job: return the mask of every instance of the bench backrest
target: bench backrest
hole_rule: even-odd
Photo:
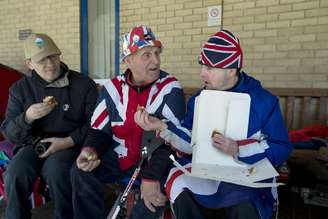
[[[323,89],[317,88],[267,88],[272,94],[279,97],[280,101],[280,105],[284,119],[288,130],[298,129],[304,127],[308,125],[321,124],[328,125],[328,89],[322,88]],[[184,88],[186,100],[199,88],[194,88],[188,87]]]

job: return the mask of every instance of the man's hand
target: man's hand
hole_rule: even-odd
[[[149,210],[153,212],[157,211],[156,210],[155,207],[162,206],[164,206],[167,199],[165,195],[161,192],[160,188],[160,184],[159,181],[154,181],[142,180],[141,187],[141,198],[143,198],[144,202],[144,203]]]
[[[237,142],[220,134],[214,134],[214,135],[212,138],[214,147],[215,147],[221,151],[232,156],[234,156],[238,153],[239,149]]]
[[[55,104],[39,103],[35,103],[37,104],[32,104],[27,110],[25,114],[25,121],[29,124],[33,123],[32,122],[45,116],[51,112],[55,106]]]
[[[96,168],[100,164],[100,160],[99,160],[97,155],[95,151],[90,148],[86,147],[87,148],[83,148],[81,152],[76,161],[77,167],[82,170],[88,172],[90,172]]]
[[[42,158],[45,158],[54,153],[57,151],[63,150],[64,149],[69,148],[74,146],[74,142],[72,138],[70,137],[58,138],[60,137],[54,137],[50,138],[46,138],[41,140],[40,142],[44,143],[46,142],[50,142],[51,144],[47,150],[42,154],[38,157]]]
[[[138,124],[143,130],[150,131],[154,130],[161,131],[162,131],[167,128],[167,127],[166,123],[155,117],[149,115],[146,111],[147,110],[137,110],[135,114],[134,115],[134,119],[137,125]]]

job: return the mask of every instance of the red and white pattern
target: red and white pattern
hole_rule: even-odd
[[[176,114],[175,104],[180,104],[173,101],[166,103],[165,102],[168,97],[173,98],[176,94],[177,90],[181,90],[181,86],[175,77],[168,75],[167,73],[161,72],[160,78],[152,85],[141,92],[138,92],[129,85],[126,75],[121,75],[104,84],[104,87],[98,99],[98,102],[91,120],[91,127],[94,129],[100,130],[111,135],[117,146],[115,146],[114,151],[118,154],[120,165],[122,169],[128,168],[132,163],[137,163],[140,158],[140,151],[141,137],[143,130],[134,122],[134,114],[139,106],[144,106],[146,111],[150,114],[155,114],[178,125],[180,121]]]
[[[180,193],[186,189],[187,189],[193,192],[191,193],[202,195],[211,195],[216,193],[220,184],[220,181],[211,180],[199,178],[194,177],[185,175],[182,171],[177,168],[173,168],[170,172],[165,187],[165,191],[167,195],[171,202],[172,203],[174,203],[174,201],[178,196]],[[186,168],[189,171],[191,171],[191,163],[186,164],[182,167]]]

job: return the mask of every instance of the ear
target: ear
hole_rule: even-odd
[[[132,60],[131,62],[131,56],[133,55],[129,55],[129,56],[125,58],[123,62],[124,62],[125,65],[129,68],[131,64]]]
[[[237,75],[237,69],[227,69],[228,71],[228,75],[231,77],[233,77]]]
[[[25,63],[30,70],[34,70],[34,67],[32,62],[31,59],[27,59],[26,58]]]

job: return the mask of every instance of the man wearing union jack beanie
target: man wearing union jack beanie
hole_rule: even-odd
[[[142,159],[140,155],[142,139],[143,129],[135,124],[135,112],[140,111],[146,111],[160,119],[166,120],[178,125],[185,115],[185,108],[184,95],[180,84],[177,79],[160,69],[160,57],[163,47],[160,41],[156,38],[150,28],[143,25],[134,27],[122,37],[122,61],[127,67],[126,71],[110,80],[104,85],[101,91],[91,121],[91,126],[83,148],[71,172],[73,191],[74,218],[82,219],[105,218],[104,195],[105,183],[119,182],[130,177]],[[172,152],[171,148],[163,144],[153,152],[151,157],[141,169],[141,195],[142,199],[138,201],[132,212],[131,218],[158,218],[167,199],[163,190],[166,178],[172,166],[169,156]]]
[[[148,115],[144,115],[148,119],[142,118],[138,123],[148,129],[151,127],[155,129],[161,130],[160,135],[163,138],[179,151],[185,154],[192,154],[192,149],[190,145],[195,99],[203,89],[226,91],[249,94],[251,98],[250,114],[247,139],[240,141],[236,141],[216,132],[212,137],[213,146],[224,153],[233,156],[238,160],[248,164],[252,164],[266,157],[276,167],[284,162],[288,157],[292,149],[280,110],[278,99],[262,87],[260,82],[241,70],[243,63],[243,54],[240,44],[239,39],[227,30],[222,30],[209,37],[203,47],[198,60],[201,65],[200,76],[205,87],[194,94],[188,101],[187,113],[181,127],[173,126],[172,124],[157,120]],[[198,219],[203,218],[200,209],[202,207],[214,209],[224,208],[227,218],[256,218],[267,219],[272,218],[277,197],[276,188],[253,188],[225,182],[204,179],[187,176],[180,169],[172,168],[166,183],[166,193],[172,204],[176,218],[181,219],[189,218]],[[191,167],[190,159],[182,158],[178,161],[186,168]],[[275,179],[269,181],[274,184]],[[145,120],[150,122],[143,124]]]

